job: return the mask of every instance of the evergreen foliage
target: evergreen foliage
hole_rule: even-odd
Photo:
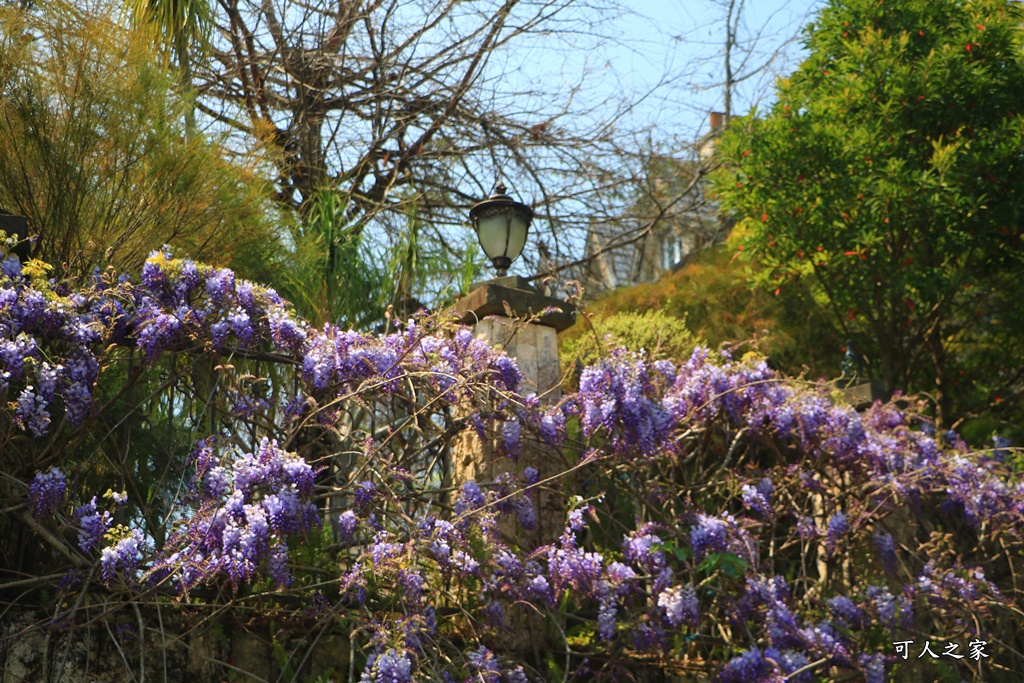
[[[676,318],[656,309],[643,312],[624,312],[611,314],[590,325],[583,334],[567,335],[560,345],[563,367],[582,366],[590,365],[615,348],[624,348],[637,353],[643,353],[648,360],[678,359],[688,356],[701,341],[688,330],[685,319]]]
[[[805,287],[797,286],[770,292],[748,286],[748,280],[757,270],[757,266],[737,259],[731,245],[721,245],[698,251],[678,270],[653,283],[644,283],[607,292],[588,304],[586,309],[593,328],[581,323],[560,335],[564,362],[573,362],[578,349],[590,343],[583,339],[612,332],[620,344],[637,352],[642,347],[653,353],[659,341],[658,325],[651,331],[630,325],[648,316],[664,321],[672,337],[683,335],[679,349],[671,340],[673,350],[664,356],[677,359],[689,353],[678,353],[688,340],[701,340],[713,348],[752,344],[777,369],[794,376],[805,374],[812,379],[837,377],[843,354],[843,339],[832,324],[827,311],[817,304]]]
[[[1022,319],[1019,272],[1024,264],[1020,241],[1024,211],[1024,118],[1019,97],[1024,81],[1024,32],[1019,4],[1002,0],[914,0],[906,2],[839,0],[829,3],[805,33],[809,56],[794,74],[779,82],[777,100],[768,111],[734,120],[717,148],[727,166],[718,179],[717,192],[724,205],[742,218],[736,232],[746,252],[762,266],[757,279],[770,290],[805,282],[832,313],[833,324],[861,347],[888,390],[926,391],[932,396],[940,423],[949,424],[1019,393],[1021,365],[1018,321]],[[973,377],[985,378],[969,389]]]
[[[274,277],[282,246],[272,222],[277,215],[254,168],[236,165],[227,159],[236,157],[214,140],[198,133],[186,136],[187,94],[174,90],[175,78],[158,59],[146,36],[120,27],[96,9],[58,0],[27,8],[5,5],[0,13],[0,207],[29,218],[29,231],[39,236],[33,253],[55,266],[60,275],[85,275],[97,266],[139,269],[148,252],[168,242],[196,257],[266,279]]]

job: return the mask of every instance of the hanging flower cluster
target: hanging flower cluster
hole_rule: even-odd
[[[94,349],[101,339],[96,311],[82,294],[62,295],[43,281],[39,287],[31,285],[19,262],[9,256],[0,266],[0,394],[14,397],[13,421],[35,438],[46,435],[55,416],[51,414],[53,403],[62,403],[64,415],[73,426],[81,424],[92,405],[92,392],[99,370]]]
[[[327,619],[355,623],[364,681],[457,680],[520,681],[539,679],[538,664],[507,640],[531,618],[572,625],[571,641],[537,643],[537,648],[571,652],[568,662],[577,675],[612,681],[646,660],[688,662],[722,681],[810,681],[819,676],[860,675],[875,683],[905,663],[878,644],[961,631],[972,639],[1011,642],[1020,630],[1014,561],[1023,547],[1024,491],[996,457],[970,451],[959,438],[938,442],[919,418],[886,404],[860,413],[832,399],[827,388],[799,386],[779,376],[757,357],[738,360],[701,349],[675,364],[617,350],[582,372],[579,391],[551,406],[518,393],[521,377],[515,362],[458,327],[449,331],[431,321],[412,322],[393,335],[377,336],[304,324],[273,291],[161,251],[150,256],[139,284],[99,279],[85,292],[58,294],[6,264],[0,288],[0,355],[13,439],[57,434],[61,409],[71,426],[88,421],[106,357],[129,348],[151,369],[172,356],[265,357],[284,369],[267,390],[241,374],[229,389],[250,408],[228,414],[247,428],[222,431],[197,443],[151,506],[167,524],[167,535],[153,534],[140,500],[107,511],[84,485],[93,474],[72,456],[17,475],[26,483],[23,503],[35,519],[98,567],[101,582],[124,591],[163,591],[180,599],[202,588],[225,586],[230,596],[272,589],[287,592]],[[447,464],[453,442],[470,434],[492,444],[504,471],[491,482],[462,477]],[[526,532],[563,526],[537,544]],[[949,662],[966,679],[977,662]],[[92,369],[78,381],[73,358]],[[561,476],[539,475],[564,461]],[[1013,664],[1012,645],[998,655]],[[367,427],[351,427],[360,410]],[[420,460],[401,459],[416,447]]]
[[[452,404],[464,396],[466,378],[486,376],[497,391],[516,392],[521,376],[513,360],[492,350],[465,329],[451,337],[432,335],[410,324],[403,333],[381,337],[342,331],[330,324],[318,331],[296,317],[274,290],[235,277],[233,272],[174,258],[168,248],[153,253],[144,265],[140,285],[124,278],[113,284],[97,277],[86,291],[63,295],[56,289],[27,277],[16,260],[8,259],[0,276],[0,390],[17,397],[13,420],[35,438],[47,435],[61,406],[70,424],[79,426],[93,407],[93,388],[98,378],[100,356],[112,344],[137,348],[150,364],[169,353],[208,351],[230,353],[259,351],[291,359],[300,365],[307,406],[301,399],[294,404],[300,412],[359,390],[394,392],[412,374],[424,377]]]
[[[264,438],[257,451],[232,459],[227,453],[220,459],[215,444],[202,444],[195,454],[196,472],[194,484],[203,500],[197,511],[168,540],[150,571],[155,578],[169,578],[180,593],[225,576],[234,587],[250,582],[260,575],[269,576],[278,587],[287,587],[292,580],[288,567],[289,538],[302,536],[321,523],[317,509],[310,501],[314,488],[314,471],[304,460],[279,448],[276,442]]]

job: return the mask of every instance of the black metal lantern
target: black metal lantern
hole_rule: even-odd
[[[507,195],[505,186],[499,182],[490,197],[474,205],[470,211],[470,217],[482,248],[495,267],[499,277],[506,276],[512,263],[521,253],[525,245],[529,226],[533,217],[533,210],[529,207],[513,200]]]

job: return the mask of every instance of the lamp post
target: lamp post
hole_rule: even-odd
[[[570,304],[541,294],[525,278],[507,275],[511,264],[523,251],[534,212],[530,207],[512,199],[503,183],[498,182],[490,196],[472,206],[469,212],[470,220],[485,254],[495,267],[497,278],[470,284],[468,294],[457,302],[452,309],[463,323],[475,326],[479,335],[483,334],[484,318],[497,316],[508,319],[506,313],[510,309],[516,318],[531,318],[531,327],[541,326],[552,329],[552,337],[574,323],[574,307]],[[527,375],[538,394],[544,394],[553,386],[548,380],[530,376],[527,370]],[[554,346],[557,359],[557,342]],[[500,343],[496,338],[489,341]]]
[[[498,277],[505,277],[511,264],[520,255],[525,245],[529,227],[533,217],[533,209],[512,199],[507,195],[505,186],[499,181],[490,197],[474,205],[470,211],[470,217],[482,248],[495,267]]]
[[[501,348],[516,361],[522,375],[521,393],[535,393],[542,403],[554,403],[561,397],[561,377],[557,333],[574,324],[574,307],[567,302],[543,295],[523,277],[507,275],[510,265],[523,251],[533,213],[531,208],[510,198],[500,182],[490,197],[474,205],[469,215],[483,250],[496,269],[498,277],[471,285],[468,293],[454,304],[451,310],[463,324],[471,325],[476,338]],[[493,443],[470,430],[460,435],[452,447],[452,476],[456,484],[467,480],[492,481],[500,474],[514,468],[535,467],[543,480],[557,474],[558,455],[552,448],[532,439],[524,438],[518,465],[503,457],[495,457]],[[533,494],[538,507],[538,526],[534,532],[517,534],[518,542],[525,547],[535,547],[556,541],[564,524],[564,497],[555,490],[560,485],[552,484]]]

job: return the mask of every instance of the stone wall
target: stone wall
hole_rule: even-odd
[[[178,608],[167,606],[158,611],[154,608],[121,610],[115,615],[97,613],[94,618],[74,627],[51,625],[47,616],[40,612],[6,613],[0,634],[0,682],[7,683],[121,683],[129,681],[164,683],[255,683],[283,681],[301,683],[345,681],[349,680],[349,638],[315,628],[292,627],[286,630],[267,622],[246,624],[198,618],[195,624],[178,616]]]

